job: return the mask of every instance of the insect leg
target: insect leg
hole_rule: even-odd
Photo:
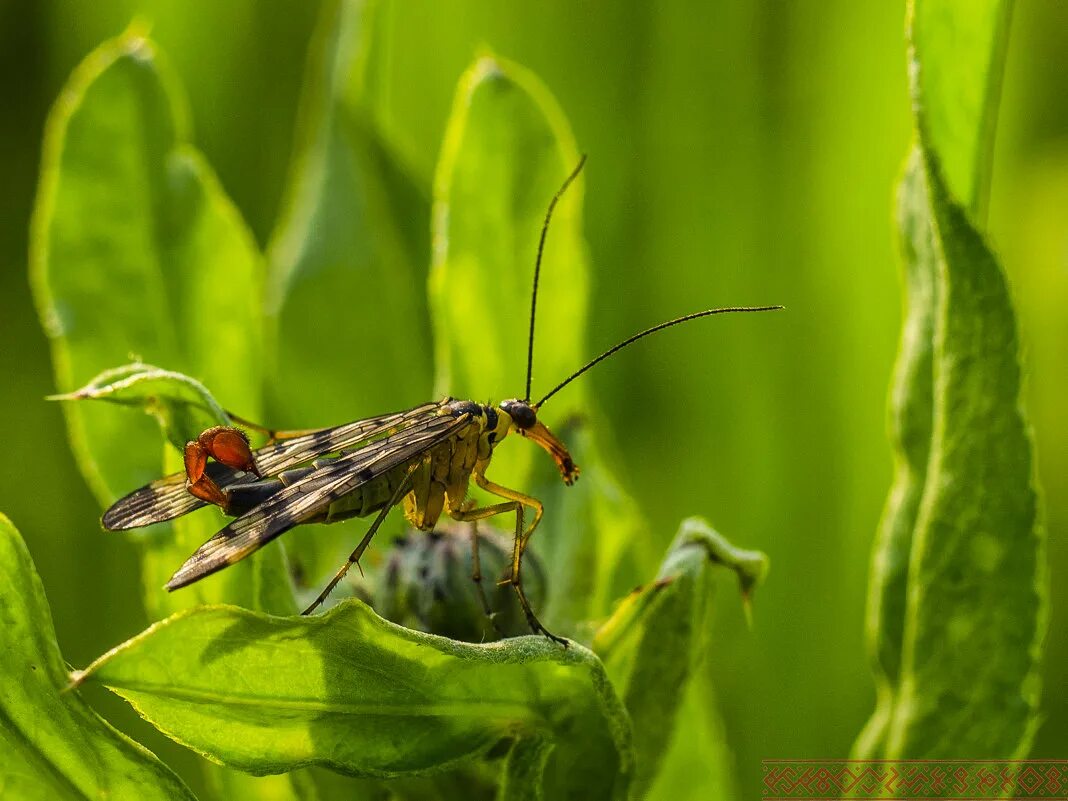
[[[542,625],[535,615],[522,587],[520,572],[522,551],[534,528],[541,517],[542,506],[540,502],[533,498],[495,484],[476,472],[473,476],[477,485],[499,497],[509,498],[506,502],[464,511],[463,510],[452,513],[453,518],[462,521],[472,521],[510,512],[516,513],[516,526],[513,550],[513,559],[511,575],[503,583],[512,584],[532,632],[542,634],[566,647],[570,644],[566,640],[551,633]],[[523,506],[530,506],[535,512],[534,522],[529,530],[524,531],[523,518]]]
[[[498,625],[495,614],[490,606],[483,587],[480,561],[479,540],[477,524],[477,520],[471,520],[470,525],[472,564],[472,580],[475,585],[477,595],[484,612],[498,635],[503,635]],[[474,507],[474,500],[465,501],[464,512]]]
[[[312,434],[325,429],[321,428],[311,429],[285,430],[274,430],[241,417],[227,410],[226,414],[233,421],[244,427],[265,435],[268,437],[268,444],[281,440],[289,439]]]
[[[411,476],[418,462],[405,475],[390,498],[382,508],[358,545],[320,594],[301,614],[307,616],[324,602],[330,593],[345,576],[353,564],[359,565],[359,561],[374,535],[382,524],[389,512],[399,501],[409,489]]]
[[[521,558],[530,537],[540,522],[543,514],[543,506],[541,502],[534,498],[497,484],[487,479],[484,475],[474,473],[473,477],[477,485],[494,495],[505,498],[532,509],[534,513],[534,518],[529,527],[524,532],[520,526],[513,545],[512,576],[507,582],[517,584],[520,573]]]

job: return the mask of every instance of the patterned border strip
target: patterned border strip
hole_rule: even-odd
[[[769,759],[762,762],[763,777],[762,796],[763,801],[784,801],[796,799],[811,801],[837,801],[842,798],[863,799],[906,799],[910,801],[934,801],[944,799],[955,801],[984,801],[997,798],[1040,799],[1047,801],[1068,801],[1068,760],[781,760]]]

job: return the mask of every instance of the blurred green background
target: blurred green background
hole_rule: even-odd
[[[890,456],[884,431],[886,391],[901,317],[891,195],[910,137],[902,2],[526,3],[424,1],[386,4],[386,121],[412,171],[429,186],[457,78],[483,45],[532,69],[556,95],[590,161],[586,173],[586,232],[594,267],[589,344],[592,351],[662,318],[713,305],[783,303],[789,310],[772,318],[723,318],[671,333],[590,374],[591,389],[609,420],[624,480],[647,514],[659,550],[667,545],[683,515],[702,514],[734,542],[770,553],[773,571],[755,601],[755,627],[750,632],[730,591],[720,592],[710,669],[714,677],[742,795],[757,789],[761,758],[844,757],[872,708],[873,691],[863,644],[863,618],[870,546],[890,478]],[[48,350],[31,302],[26,275],[28,222],[35,189],[44,117],[71,70],[90,50],[137,18],[146,22],[186,86],[198,145],[264,246],[274,226],[290,158],[296,110],[318,4],[295,0],[208,2],[0,2],[0,176],[0,441],[4,448],[0,505],[25,535],[45,584],[64,654],[79,667],[145,625],[134,549],[98,527],[99,511],[72,463],[59,407],[42,401],[53,389]],[[1009,48],[988,229],[1014,284],[1025,342],[1028,395],[1047,507],[1053,604],[1045,672],[1044,717],[1033,756],[1068,758],[1068,593],[1056,580],[1068,562],[1068,431],[1063,404],[1068,376],[1068,128],[1068,3],[1036,0],[1017,6]],[[169,762],[180,749],[147,737]]]

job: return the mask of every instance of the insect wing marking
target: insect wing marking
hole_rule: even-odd
[[[263,475],[273,475],[317,456],[353,447],[395,429],[413,426],[426,415],[435,412],[451,399],[426,403],[401,412],[387,414],[317,431],[264,446],[254,451],[254,458]],[[102,521],[107,530],[125,530],[167,521],[207,505],[204,501],[190,494],[186,488],[186,473],[178,472],[152,482],[115,502],[104,514]],[[247,476],[239,471],[216,462],[210,462],[204,471],[222,490],[247,480]]]
[[[444,400],[423,404],[404,411],[359,421],[332,428],[328,428],[268,445],[258,449],[254,453],[257,466],[264,475],[274,475],[288,468],[312,458],[352,447],[372,437],[378,436],[399,425],[411,425],[429,413],[435,412],[444,404]]]
[[[307,518],[327,507],[337,499],[393,469],[413,461],[470,423],[470,415],[458,417],[437,417],[420,425],[408,428],[343,458],[280,491],[254,509],[222,529],[196,551],[177,571],[166,586],[173,591],[240,560]]]

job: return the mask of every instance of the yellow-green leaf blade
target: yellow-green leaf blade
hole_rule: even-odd
[[[273,350],[272,399],[289,426],[325,425],[405,408],[427,399],[431,389],[430,346],[423,284],[429,259],[429,189],[416,184],[385,141],[366,99],[368,63],[375,57],[376,3],[334,2],[325,4],[308,63],[298,126],[298,141],[280,219],[269,246],[270,279],[267,303]]]
[[[5,798],[48,801],[107,797],[118,801],[147,799],[192,800],[193,796],[179,779],[145,749],[123,736],[94,714],[75,691],[69,691],[65,665],[56,643],[52,621],[41,583],[21,537],[9,520],[0,514],[0,618],[6,643],[0,658],[0,683],[5,687],[0,701],[0,794]]]
[[[264,365],[262,308],[264,264],[259,249],[239,210],[235,207],[201,153],[179,139],[167,160],[167,207],[163,222],[170,234],[164,242],[165,274],[174,315],[170,322],[179,336],[178,366],[208,387],[226,408],[252,420],[261,415]]]
[[[477,61],[460,79],[435,179],[433,219],[433,261],[430,280],[430,304],[434,331],[437,393],[481,400],[521,397],[525,394],[528,328],[535,257],[541,228],[550,199],[579,161],[579,153],[564,115],[539,79],[519,66],[486,56]],[[545,245],[539,294],[532,391],[532,402],[585,361],[584,339],[588,278],[587,255],[582,235],[581,208],[583,181],[575,181],[557,206]],[[495,474],[513,479],[525,476],[532,449],[513,446],[495,454]],[[545,418],[549,424],[583,408],[584,388],[578,383],[549,406]]]
[[[884,515],[873,563],[869,624],[879,695],[876,712],[856,744],[855,755],[868,758],[1009,757],[1026,755],[1036,722],[1039,659],[1046,618],[1044,535],[1040,524],[1030,434],[1021,409],[1020,349],[1010,291],[999,263],[979,232],[987,196],[993,132],[1011,2],[991,0],[967,4],[951,0],[915,0],[910,12],[911,73],[917,138],[902,185],[900,212],[908,308],[892,400],[892,432],[898,472]]]
[[[133,355],[142,360],[187,373],[207,383],[230,407],[252,416],[258,414],[262,355],[259,328],[260,260],[248,230],[199,155],[185,143],[184,113],[179,92],[151,42],[133,31],[96,49],[75,71],[50,116],[33,227],[32,272],[41,319],[52,342],[59,391],[68,392]],[[78,460],[101,501],[106,503],[158,474],[158,453],[149,424],[105,408],[72,405],[66,409]]]
[[[132,35],[104,44],[76,69],[48,121],[38,198],[33,219],[31,259],[35,293],[45,330],[52,342],[58,389],[67,393],[133,354],[155,363],[174,364],[177,346],[162,271],[156,232],[167,154],[178,135],[176,118],[154,68],[151,46],[143,39]],[[149,421],[129,421],[112,410],[90,407],[68,409],[72,442],[82,468],[99,499],[105,503],[153,477],[158,461],[157,437]]]
[[[262,389],[262,261],[250,232],[205,161],[188,142],[181,91],[154,44],[135,30],[100,46],[75,71],[50,115],[33,231],[33,279],[41,317],[51,341],[59,391],[68,393],[102,375],[131,381],[124,391],[137,403],[159,399],[172,444],[181,447],[201,425],[219,423],[222,404],[254,420],[259,415]],[[226,600],[260,607],[269,600],[275,612],[292,611],[279,545],[185,593],[167,596],[161,584],[194,550],[224,524],[218,512],[207,511],[149,531],[143,561],[147,610],[158,617],[189,603]],[[170,447],[161,465],[159,435],[143,416],[105,404],[68,403],[64,405],[78,462],[102,505],[182,466]],[[132,354],[166,369],[155,377],[111,374],[107,370],[128,360]],[[205,398],[208,409],[186,415],[174,400]],[[209,400],[208,386],[220,401]]]
[[[912,87],[918,125],[930,147],[942,161],[948,189],[978,220],[983,218],[989,186],[993,140],[1012,0],[914,0],[911,10],[910,29]]]

